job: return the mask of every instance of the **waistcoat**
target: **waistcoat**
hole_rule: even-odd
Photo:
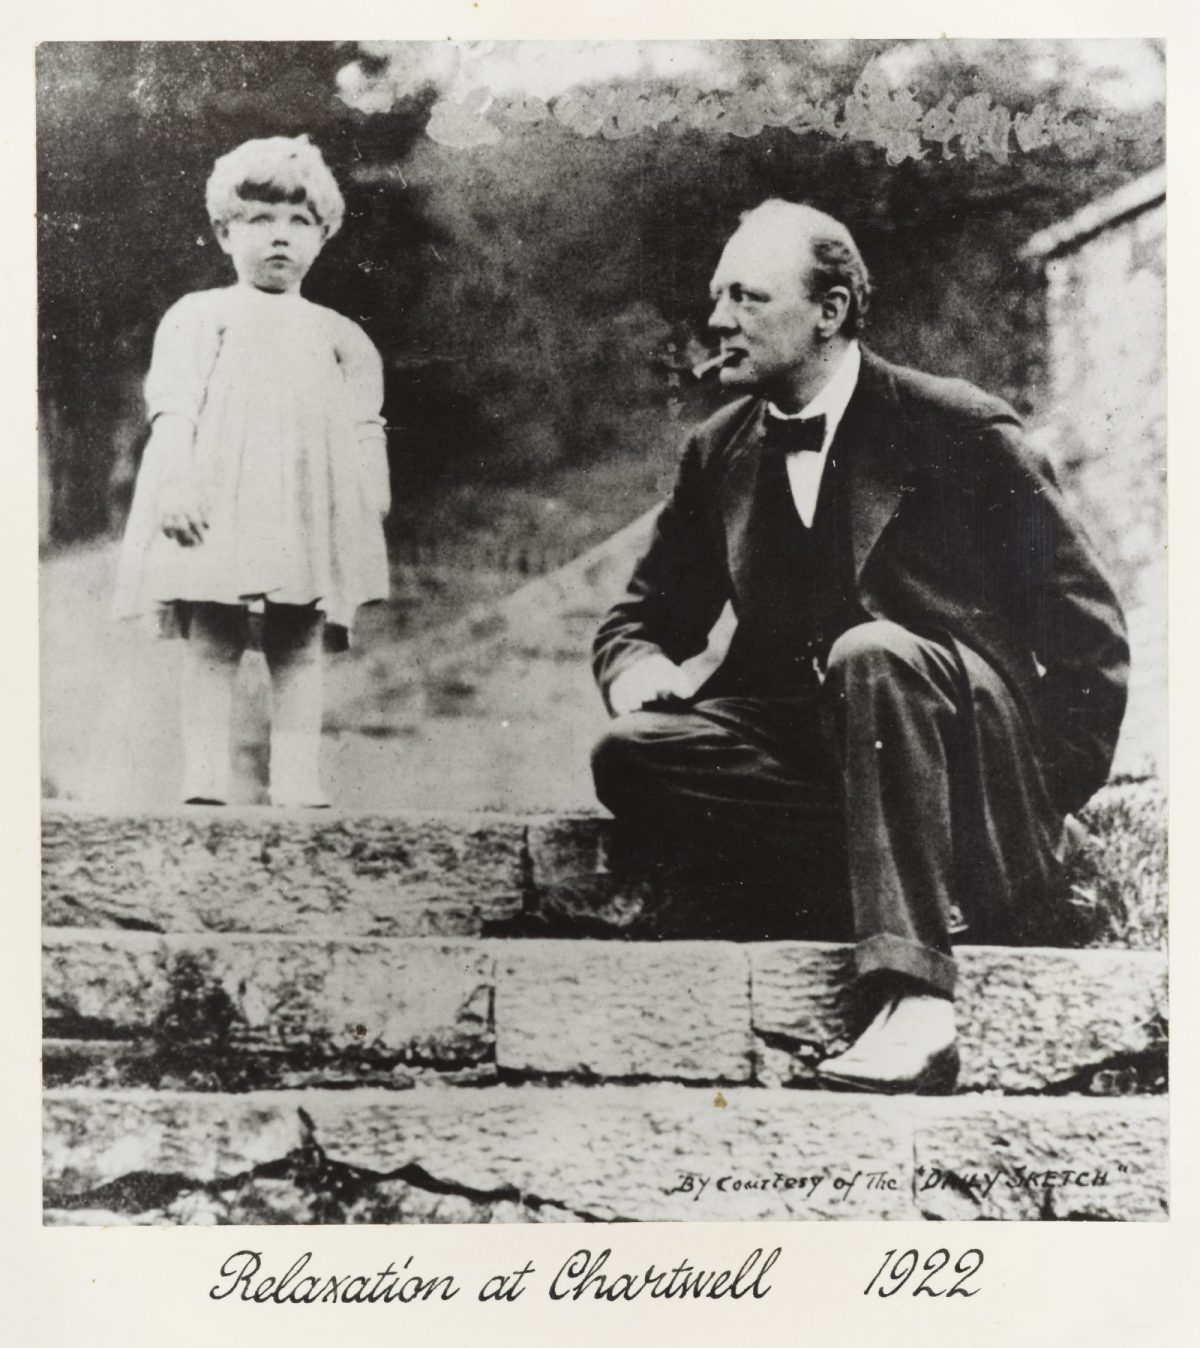
[[[787,696],[816,690],[832,644],[845,630],[869,618],[856,601],[844,462],[839,464],[836,437],[825,465],[811,528],[799,517],[790,488],[783,454],[762,451],[755,478],[747,532],[749,566],[745,569],[737,598],[739,663],[748,675],[752,669],[753,692],[763,695]]]

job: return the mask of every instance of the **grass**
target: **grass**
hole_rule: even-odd
[[[1070,865],[1068,877],[1072,928],[1083,938],[1071,944],[1157,949],[1165,948],[1168,923],[1168,847],[1165,791],[1157,779],[1114,784],[1097,795],[1080,817],[1091,838]]]

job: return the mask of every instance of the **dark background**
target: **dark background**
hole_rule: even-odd
[[[704,414],[710,394],[676,371],[698,352],[708,277],[737,213],[770,194],[809,201],[848,221],[877,282],[868,340],[887,357],[972,379],[1030,411],[1040,389],[1040,306],[1016,252],[1030,234],[1163,160],[1161,103],[1116,109],[1067,43],[941,43],[914,61],[906,80],[926,109],[984,93],[1016,114],[1045,103],[1101,133],[996,159],[953,141],[897,163],[846,119],[824,131],[765,130],[749,135],[668,125],[621,139],[583,135],[550,119],[532,126],[498,114],[499,143],[464,149],[437,144],[425,131],[440,90],[435,80],[409,79],[386,111],[358,112],[338,96],[338,73],[352,62],[367,80],[387,73],[390,57],[338,43],[46,44],[38,50],[40,384],[46,543],[53,547],[120,529],[144,433],[139,392],[157,319],[180,294],[231,280],[204,213],[203,188],[214,158],[249,137],[308,132],[343,183],[348,218],[306,282],[306,294],[359,320],[384,354],[395,508],[391,525],[394,556],[447,547],[456,536],[478,549],[507,536],[510,562],[535,570],[585,547],[649,506],[669,473],[683,422]],[[769,84],[803,99],[850,100],[869,63],[896,43],[730,42],[713,45],[741,91]]]

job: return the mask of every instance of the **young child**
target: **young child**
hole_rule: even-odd
[[[230,718],[236,672],[248,640],[251,612],[261,613],[263,650],[271,677],[270,794],[273,805],[327,806],[319,781],[323,649],[344,649],[357,606],[388,595],[388,573],[382,522],[391,504],[382,420],[382,363],[371,341],[353,321],[301,297],[300,285],[325,243],[341,226],[345,204],[332,174],[308,137],[248,141],[215,162],[205,202],[219,243],[234,265],[236,284],[186,295],[167,312],[157,332],[145,392],[152,427],[123,543],[114,606],[116,617],[158,611],[160,634],[186,636],[182,692],[183,797],[188,803],[221,804],[228,799]]]

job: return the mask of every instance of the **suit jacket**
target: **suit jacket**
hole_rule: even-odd
[[[986,659],[1004,678],[1028,722],[1052,798],[1064,814],[1080,807],[1107,778],[1125,706],[1129,652],[1121,609],[1086,537],[1066,507],[1048,464],[1025,444],[1019,419],[1008,405],[961,380],[938,378],[893,365],[864,350],[860,377],[831,449],[844,467],[858,603],[870,617],[893,621],[924,635],[961,642]],[[728,599],[738,613],[739,591],[750,566],[762,566],[763,558],[749,556],[750,462],[758,450],[766,403],[746,396],[721,409],[690,436],[673,489],[625,593],[601,624],[594,646],[594,671],[605,697],[615,677],[637,660],[659,651],[678,663],[703,650],[713,623]],[[753,657],[739,647],[737,636],[715,681],[754,693]]]

